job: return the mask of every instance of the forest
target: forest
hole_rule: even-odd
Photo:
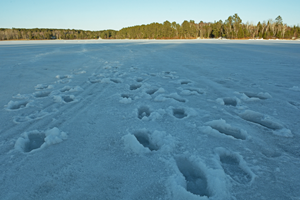
[[[241,39],[256,39],[260,38],[267,39],[300,39],[300,25],[291,27],[284,23],[281,16],[276,17],[275,20],[271,19],[267,21],[259,22],[255,25],[249,22],[243,23],[241,18],[236,14],[228,17],[224,22],[221,20],[213,22],[214,23],[201,21],[197,23],[193,20],[187,21],[186,19],[182,24],[166,21],[162,23],[154,23],[123,28],[119,31],[113,30],[91,31],[63,29],[41,29],[37,28],[33,29],[15,28],[10,29],[0,28],[0,40],[37,40],[60,39],[141,39],[195,39],[199,38],[203,39],[214,38]]]

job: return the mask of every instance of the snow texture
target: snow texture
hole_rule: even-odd
[[[114,199],[135,200],[139,199],[216,200],[299,199],[300,133],[299,113],[300,109],[300,41],[254,40],[235,41],[230,40],[53,40],[49,41],[0,41],[0,104],[2,108],[0,112],[0,199],[44,199]]]

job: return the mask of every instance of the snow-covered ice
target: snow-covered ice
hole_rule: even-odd
[[[2,107],[0,113],[0,199],[167,199],[210,199],[214,200],[245,199],[249,200],[266,199],[299,199],[300,137],[300,43],[296,41],[254,40],[249,41],[213,40],[87,40],[61,41],[0,41],[0,103]]]

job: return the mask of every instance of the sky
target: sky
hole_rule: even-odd
[[[211,1],[205,0],[188,0],[184,1],[164,0],[154,0],[150,1],[134,0],[116,0],[112,1],[106,0],[54,0],[50,1],[40,0],[2,0],[0,7],[0,28],[49,28],[70,29],[93,30],[103,30],[110,29],[119,30],[125,27],[147,24],[154,22],[162,23],[167,20],[171,22],[175,21],[180,24],[185,20],[194,20],[197,24],[201,21],[208,22],[212,22],[221,20],[224,21],[229,17],[236,13],[241,17],[243,24],[247,22],[256,24],[260,21],[262,22],[270,19],[274,19],[279,15],[283,18],[283,22],[291,26],[300,24],[300,0],[288,0],[284,1],[274,0],[257,0],[247,1],[232,0],[228,1],[220,0]]]

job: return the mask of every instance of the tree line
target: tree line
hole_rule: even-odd
[[[135,26],[123,28],[118,31],[112,30],[94,31],[90,31],[63,29],[15,29],[17,28],[9,29],[0,29],[0,40],[4,40],[25,39],[29,40],[40,39],[96,39],[100,38],[105,39],[184,39],[207,38],[216,38],[241,39],[259,38],[270,39],[295,39],[300,38],[300,25],[291,27],[286,24],[284,24],[281,16],[279,16],[273,20],[271,19],[267,21],[259,22],[255,25],[251,23],[242,23],[242,19],[236,14],[228,17],[224,22],[220,20],[213,23],[206,23],[202,21],[196,24],[194,20],[187,21],[186,19],[182,24],[166,21],[162,23],[151,23],[151,24]]]

